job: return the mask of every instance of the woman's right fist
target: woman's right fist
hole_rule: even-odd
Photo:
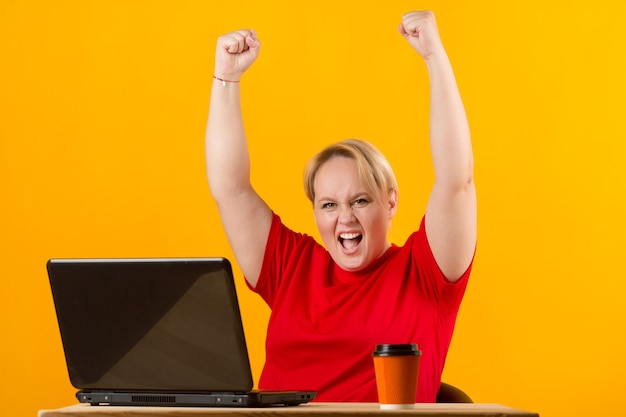
[[[256,38],[256,34],[254,30],[239,30],[220,36],[217,41],[214,76],[233,81],[239,81],[242,75],[252,64],[258,56],[260,48],[260,41]]]

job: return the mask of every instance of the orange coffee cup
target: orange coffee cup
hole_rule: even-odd
[[[381,409],[408,409],[413,408],[416,400],[417,380],[421,353],[416,344],[378,344],[372,354],[374,362],[377,390]]]

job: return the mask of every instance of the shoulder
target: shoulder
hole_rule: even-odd
[[[304,279],[312,274],[314,270],[328,264],[330,256],[324,247],[317,242],[312,236],[294,231],[285,225],[279,216],[274,213],[263,260],[260,276],[255,291],[264,296],[270,305],[278,290],[286,283],[295,284],[294,279]]]
[[[448,300],[455,304],[459,303],[464,293],[471,270],[471,263],[465,273],[458,281],[452,282],[447,279],[437,263],[429,242],[425,225],[425,215],[421,220],[419,229],[411,234],[401,249],[404,253],[404,257],[410,260],[409,270],[413,271],[414,277],[422,291],[438,301]]]
[[[300,254],[304,251],[322,250],[326,252],[324,248],[310,235],[292,230],[291,228],[284,224],[280,216],[272,212],[272,221],[270,229],[266,251],[266,258],[269,253],[279,251],[285,253]]]

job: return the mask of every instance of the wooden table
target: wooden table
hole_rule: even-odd
[[[350,417],[415,416],[457,417],[472,416],[495,417],[539,417],[538,414],[512,408],[497,404],[444,404],[440,403],[432,404],[416,404],[413,410],[381,410],[378,403],[329,403],[313,402],[306,404],[290,407],[269,407],[263,408],[169,407],[122,406],[91,406],[87,404],[79,404],[52,410],[40,410],[37,417],[190,417]]]

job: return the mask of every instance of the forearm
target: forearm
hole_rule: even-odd
[[[221,81],[213,79],[213,84],[206,133],[206,141],[205,146],[207,175],[212,195],[218,203],[224,196],[234,196],[243,189],[250,186],[250,164],[241,111],[240,100],[240,83],[227,83],[223,85]]]
[[[472,182],[473,177],[473,158],[469,127],[465,111],[450,62],[446,54],[442,52],[429,58],[426,62],[430,79],[430,142],[436,181],[438,185],[455,188],[461,188]]]

